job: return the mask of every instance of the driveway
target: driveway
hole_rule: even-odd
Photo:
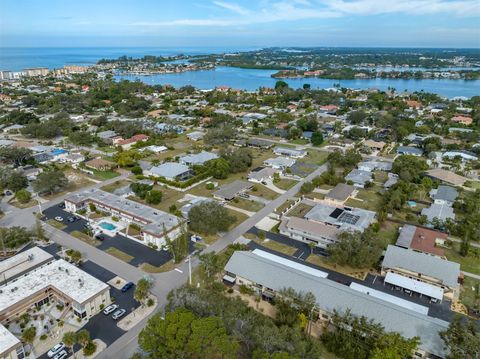
[[[89,332],[92,339],[99,339],[106,343],[108,347],[126,332],[117,326],[118,322],[112,319],[110,315],[106,316],[101,312],[89,319],[89,321],[80,329],[85,329]],[[141,304],[133,298],[134,291],[134,287],[125,293],[122,293],[121,291],[111,287],[110,292],[112,299],[112,301],[127,311],[126,315],[136,308]],[[87,261],[82,264],[81,269],[98,279],[104,282],[107,282],[117,276],[112,272],[91,261]],[[39,357],[39,359],[49,359],[46,353]],[[75,351],[81,350],[81,346],[75,346]]]
[[[129,238],[117,234],[114,237],[104,236],[105,238],[97,248],[104,251],[111,247],[115,248],[133,257],[129,264],[139,267],[142,263],[148,263],[154,266],[160,266],[172,259],[170,252],[164,251],[158,251],[150,248]],[[44,220],[52,219],[58,216],[62,217],[64,219],[63,224],[67,227],[62,230],[68,233],[75,231],[83,232],[87,223],[85,219],[80,219],[70,224],[66,219],[72,216],[72,214],[55,205],[44,210]]]
[[[431,303],[429,299],[414,293],[408,294],[399,290],[393,290],[391,286],[384,283],[384,277],[369,274],[364,281],[333,271],[329,269],[306,262],[305,260],[310,254],[310,247],[302,242],[296,241],[280,234],[270,232],[266,232],[266,238],[297,248],[297,251],[291,256],[278,252],[262,246],[251,240],[248,246],[252,249],[260,249],[302,264],[322,271],[328,273],[327,279],[349,286],[353,282],[375,289],[380,291],[415,303],[429,308],[428,316],[439,318],[448,321],[452,320],[454,314],[450,309],[451,302],[445,299],[440,303]],[[325,256],[325,252],[319,248],[315,248],[313,252],[317,255]],[[255,233],[259,230],[252,228],[248,233]],[[306,253],[306,256],[297,254],[301,252]]]

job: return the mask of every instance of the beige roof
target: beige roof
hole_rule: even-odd
[[[426,171],[426,174],[431,177],[435,178],[443,182],[449,183],[455,185],[463,185],[467,180],[468,179],[464,177],[456,174],[454,172],[438,168]]]
[[[316,235],[333,239],[335,239],[337,235],[338,231],[337,227],[317,222],[311,221],[302,218],[294,217],[290,217],[286,226],[288,228],[294,230],[299,230],[307,233],[311,235]]]
[[[386,143],[382,141],[366,140],[363,144],[368,147],[375,148],[383,148],[386,144]]]

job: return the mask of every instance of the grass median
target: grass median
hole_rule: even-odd
[[[132,259],[133,261],[134,257],[118,249],[113,247],[109,247],[109,248],[105,250],[105,252],[123,261],[129,263]]]

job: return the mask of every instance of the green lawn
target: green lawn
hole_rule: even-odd
[[[264,207],[261,203],[247,199],[243,198],[235,198],[234,200],[229,203],[229,205],[242,209],[253,212],[257,212],[258,211]]]
[[[382,195],[377,188],[373,188],[369,189],[360,189],[356,197],[357,198],[349,198],[345,204],[349,206],[361,208],[373,211],[378,211],[382,203],[383,199]]]
[[[113,247],[109,247],[109,248],[105,250],[105,252],[125,262],[129,263],[134,257],[118,249]]]
[[[275,251],[281,253],[292,256],[297,250],[295,247],[293,247],[277,242],[276,241],[267,239],[263,241],[254,236],[254,238],[250,238],[260,245]]]
[[[465,187],[467,187],[472,188],[476,190],[476,189],[480,189],[480,181],[468,181],[464,183]]]
[[[472,273],[476,274],[480,274],[480,258],[474,255],[475,248],[471,248],[469,253],[467,257],[460,256],[459,249],[460,244],[454,242],[451,249],[446,249],[445,252],[447,259],[451,261],[456,262],[460,264],[461,270]]]
[[[86,243],[95,247],[100,245],[101,243],[101,242],[93,238],[82,232],[78,231],[72,231],[70,234],[74,237],[81,240]]]
[[[297,161],[302,162],[308,164],[323,165],[321,164],[325,163],[328,157],[329,153],[325,151],[313,150],[309,150],[307,156]]]
[[[109,170],[110,171],[101,171],[93,170],[92,169],[94,178],[100,180],[106,180],[114,178],[120,176],[120,175],[118,172]]]
[[[469,277],[465,277],[463,285],[461,289],[460,295],[460,299],[463,304],[468,308],[480,308],[480,281]]]
[[[288,212],[287,215],[290,216],[303,218],[307,212],[308,212],[314,207],[304,204],[305,203],[300,203],[297,205]]]
[[[352,277],[364,280],[368,273],[368,269],[359,269],[353,268],[346,266],[342,266],[329,262],[327,258],[316,254],[312,254],[305,260],[309,263],[339,272]]]
[[[45,222],[52,226],[58,229],[62,230],[66,228],[66,225],[62,222],[57,221],[53,219],[50,219]]]
[[[120,180],[109,184],[102,187],[100,188],[103,190],[107,192],[113,193],[116,190],[127,185],[131,184],[131,182],[127,180]]]
[[[274,183],[275,186],[283,190],[287,190],[293,187],[297,182],[297,181],[289,179],[281,179],[275,182]]]
[[[272,200],[279,196],[279,194],[271,190],[265,186],[261,184],[255,184],[253,187],[248,193],[255,196],[264,198],[268,200]]]

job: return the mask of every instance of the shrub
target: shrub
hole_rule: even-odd
[[[113,216],[111,217],[112,221],[117,222],[119,221],[119,218],[117,216]]]
[[[233,288],[230,288],[226,291],[230,294],[232,294],[234,292]]]
[[[16,192],[15,196],[19,203],[28,203],[31,199],[31,193],[25,189],[21,189]]]
[[[254,290],[249,287],[243,284],[241,284],[239,289],[241,294],[243,294],[252,295]]]
[[[95,342],[91,341],[84,347],[83,352],[83,353],[85,356],[89,356],[94,354],[97,348],[97,346]]]
[[[152,298],[149,298],[147,301],[147,306],[149,307],[153,306],[155,302],[154,301]]]
[[[215,185],[211,182],[210,182],[206,184],[206,189],[209,190],[213,190],[215,187]]]
[[[43,341],[47,339],[47,335],[46,334],[42,334],[39,339],[42,341]]]
[[[99,305],[100,310],[103,310],[105,306],[104,304],[100,304],[100,307]]]

